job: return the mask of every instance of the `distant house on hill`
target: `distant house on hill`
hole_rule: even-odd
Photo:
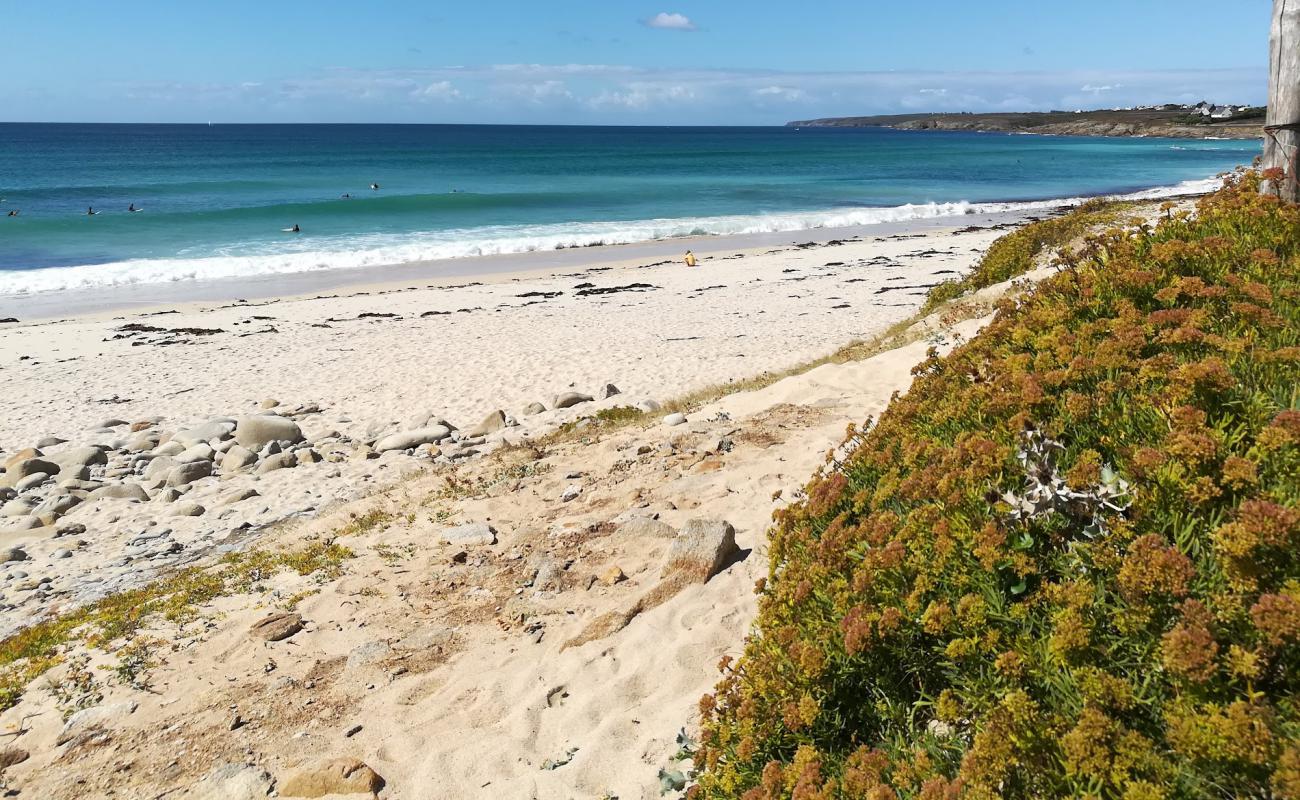
[[[1212,108],[1209,115],[1211,119],[1230,119],[1235,115],[1236,110],[1229,106],[1217,106]]]

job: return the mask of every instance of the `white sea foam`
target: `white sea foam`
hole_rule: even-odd
[[[531,226],[498,226],[404,234],[370,234],[310,240],[296,239],[286,247],[310,245],[316,249],[248,254],[232,252],[201,258],[145,259],[101,264],[0,272],[0,295],[16,295],[144,284],[260,277],[303,272],[388,266],[414,262],[521,253],[600,244],[626,244],[691,236],[768,233],[847,227],[969,215],[1041,210],[1083,201],[1077,197],[1029,202],[976,203],[964,202],[913,204],[885,208],[867,207],[804,212],[695,218],[572,223]],[[1223,183],[1213,177],[1122,195],[1127,199],[1151,199],[1212,191]]]

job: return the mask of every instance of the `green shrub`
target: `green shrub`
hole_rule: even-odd
[[[1300,217],[1300,209],[1256,194],[1259,176],[1251,175],[1200,202],[1197,215],[1175,214],[1154,228],[1105,233],[1058,274],[1002,308],[987,329],[944,359],[933,355],[916,369],[915,385],[857,439],[857,450],[810,483],[807,501],[779,512],[771,535],[770,578],[760,585],[759,616],[738,662],[725,661],[717,693],[702,699],[703,733],[693,798],[1109,798],[1300,797]]]
[[[1037,258],[1050,250],[1064,247],[1097,226],[1113,222],[1127,203],[1098,198],[1083,203],[1064,215],[1028,224],[997,240],[991,246],[973,272],[964,278],[944,282],[930,289],[922,312],[927,313],[943,303],[973,291],[1015,278],[1033,269]]]

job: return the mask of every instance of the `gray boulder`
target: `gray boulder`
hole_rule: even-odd
[[[257,455],[249,450],[237,444],[227,450],[224,454],[221,463],[222,471],[230,471],[242,469],[252,465],[257,462]]]
[[[170,515],[179,517],[183,516],[188,517],[195,517],[200,516],[205,513],[205,507],[196,503],[182,503],[177,505],[170,511]]]
[[[125,483],[106,485],[91,492],[87,499],[91,500],[106,499],[123,499],[143,502],[149,499],[148,494],[140,485],[132,482],[123,482]]]
[[[472,438],[482,436],[504,429],[507,425],[507,420],[504,412],[498,409],[492,412],[480,423],[468,432],[468,437]]]
[[[180,463],[170,456],[160,456],[152,459],[146,467],[143,473],[143,477],[147,480],[152,480],[166,477]]]
[[[264,769],[257,766],[238,764],[222,764],[212,770],[185,795],[192,800],[263,800],[270,795],[274,786],[274,778]]]
[[[209,442],[213,440],[223,440],[229,438],[236,428],[236,423],[228,420],[214,420],[173,434],[172,439],[187,448],[201,442]]]
[[[281,452],[269,456],[263,460],[256,470],[256,474],[263,474],[282,469],[295,467],[298,463],[298,459],[295,453],[291,452]]]
[[[451,431],[447,426],[437,425],[433,426],[391,434],[381,438],[374,443],[373,450],[377,452],[411,449],[424,444],[435,444],[450,435]]]
[[[234,433],[236,442],[241,446],[251,451],[259,451],[266,445],[272,442],[281,442],[296,443],[302,441],[304,437],[298,425],[292,420],[272,415],[255,415],[242,417],[237,420]]]
[[[75,470],[82,467],[88,467],[94,465],[105,465],[108,461],[106,452],[99,447],[86,446],[71,448],[53,455],[46,456],[46,460],[59,465],[62,470]]]
[[[495,544],[496,538],[494,529],[486,523],[471,523],[442,529],[440,533],[442,540],[448,544],[460,546],[479,546]]]
[[[687,522],[670,546],[662,573],[663,577],[673,576],[693,582],[704,583],[720,570],[728,558],[737,552],[734,527],[726,521],[694,519]]]
[[[531,402],[522,411],[523,415],[530,416],[542,413],[546,411],[546,406],[539,402]]]
[[[81,503],[82,499],[70,493],[54,494],[48,497],[33,509],[32,513],[38,516],[48,513],[52,513],[60,516],[66,513]]]
[[[621,392],[613,383],[607,383],[598,393],[598,397],[601,399],[606,399],[621,394]]]
[[[566,392],[557,396],[553,403],[553,407],[559,409],[569,408],[580,403],[589,402],[594,399],[592,396],[576,392]]]
[[[197,461],[175,467],[167,474],[166,485],[175,487],[187,485],[193,481],[212,475],[212,463],[207,461]]]
[[[172,457],[177,463],[191,463],[197,461],[212,461],[215,455],[215,451],[206,442],[200,442],[189,447],[182,452]]]
[[[13,487],[22,480],[34,474],[41,473],[48,475],[57,474],[60,470],[60,466],[46,459],[33,457],[20,460],[10,465],[4,474],[0,476],[0,486]]]

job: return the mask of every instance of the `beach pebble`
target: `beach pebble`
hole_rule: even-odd
[[[126,426],[130,425],[127,421],[114,418],[105,420],[92,427],[92,430],[103,429],[111,429],[122,426]]]
[[[175,506],[171,511],[171,516],[181,516],[194,517],[201,516],[206,511],[203,506],[196,503],[183,503]]]
[[[250,487],[235,492],[225,497],[219,501],[219,505],[230,505],[259,496],[259,491]]]
[[[601,399],[606,399],[621,394],[621,392],[618,387],[611,383],[606,383],[599,391],[597,396]]]
[[[33,509],[33,514],[40,515],[51,513],[58,515],[63,515],[81,503],[83,499],[69,493],[51,495]]]
[[[654,413],[659,411],[663,408],[656,400],[646,398],[640,401],[636,405],[637,408],[648,413]]]
[[[561,495],[560,499],[564,502],[568,502],[577,498],[582,493],[582,487],[576,484],[572,484],[565,488]]]
[[[41,472],[35,472],[19,480],[14,484],[13,488],[20,493],[26,492],[39,486],[46,482],[50,477],[47,473]]]
[[[686,416],[683,413],[677,412],[665,416],[662,421],[665,426],[676,426],[681,425],[687,422]]]
[[[468,437],[480,437],[504,429],[507,425],[507,421],[505,413],[499,409],[492,412],[482,421],[467,433]]]
[[[152,450],[158,446],[160,438],[156,433],[148,432],[142,432],[129,437],[124,441],[121,449],[131,453],[140,453]]]
[[[373,796],[385,786],[384,780],[365,763],[354,758],[337,758],[300,768],[286,777],[276,788],[280,797],[300,797],[313,798],[336,795],[362,795]]]
[[[212,474],[212,463],[207,461],[198,461],[176,466],[167,474],[166,485],[174,487],[183,486]]]
[[[58,465],[63,470],[75,469],[95,465],[104,465],[108,463],[108,458],[106,453],[102,448],[90,446],[72,448],[50,456],[46,456],[47,460]]]
[[[566,392],[557,396],[553,403],[553,407],[559,409],[569,408],[580,403],[589,402],[594,399],[592,396],[575,392]]]
[[[292,452],[280,452],[265,458],[256,470],[256,474],[263,474],[282,469],[295,467],[298,463],[298,459],[296,454]]]
[[[4,563],[19,562],[28,560],[28,555],[22,548],[12,547],[0,550],[0,563]]]
[[[14,487],[23,479],[35,474],[42,473],[47,476],[57,474],[60,470],[59,465],[43,459],[33,457],[20,460],[10,465],[0,479],[0,485]]]
[[[496,543],[495,530],[486,523],[471,523],[442,529],[439,537],[447,544],[462,546],[491,545]]]
[[[236,444],[224,452],[221,463],[222,471],[231,471],[243,469],[257,462],[257,455],[240,445]]]
[[[172,457],[176,462],[181,464],[190,463],[198,461],[212,461],[215,455],[214,449],[205,442],[201,442],[193,445],[180,453]]]
[[[38,441],[36,445],[36,449],[41,449],[53,447],[67,442],[67,440],[54,436],[47,436]]]
[[[530,416],[542,413],[547,410],[545,405],[539,402],[531,402],[523,409],[522,414],[526,416]]]
[[[271,398],[263,399],[259,405],[261,409],[266,410],[273,409],[281,404],[278,400]]]
[[[138,484],[130,482],[114,484],[104,486],[91,492],[87,499],[93,500],[104,499],[123,499],[137,501],[146,501],[150,498],[143,488]]]
[[[173,487],[168,487],[158,492],[153,498],[155,502],[168,503],[173,503],[183,496],[181,491]]]
[[[255,638],[271,642],[281,641],[290,637],[302,630],[303,626],[303,620],[299,614],[292,612],[281,612],[268,615],[250,626],[249,633]]]
[[[728,558],[737,551],[734,528],[729,522],[718,520],[692,519],[685,524],[670,546],[662,573],[663,578],[673,577],[700,583],[705,582],[720,570]]]
[[[52,558],[58,560],[70,558],[73,556],[72,551],[67,549],[59,549],[52,554]]]
[[[269,415],[252,415],[238,418],[234,432],[237,443],[250,451],[259,451],[271,442],[281,442],[296,443],[304,439],[302,431],[294,421],[279,416]]]
[[[435,425],[428,427],[396,433],[384,437],[375,442],[373,450],[377,452],[412,449],[423,444],[434,444],[448,437],[452,432],[449,427],[442,425]]]
[[[612,565],[601,572],[599,576],[600,582],[607,586],[613,586],[627,579],[626,575],[620,567],[616,565]]]
[[[187,446],[180,440],[174,438],[157,446],[150,454],[156,457],[173,457],[185,451]]]

